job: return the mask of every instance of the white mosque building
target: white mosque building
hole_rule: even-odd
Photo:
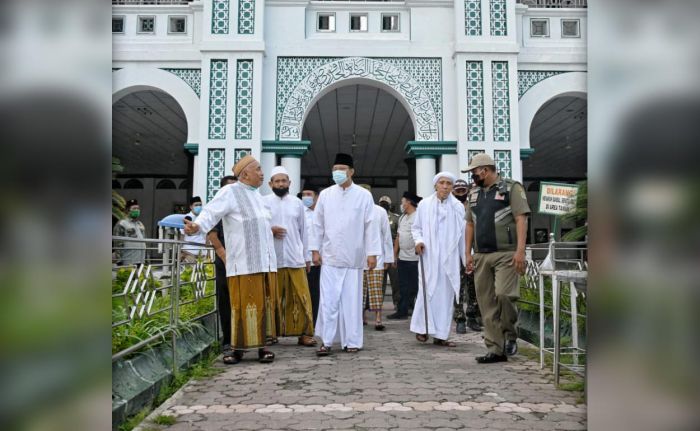
[[[406,189],[427,197],[432,191],[432,176],[441,169],[459,173],[475,153],[486,152],[494,158],[502,175],[522,181],[535,201],[540,180],[570,182],[586,179],[587,0],[406,0],[400,1],[284,0],[112,0],[113,55],[113,152],[126,169],[112,184],[124,197],[140,199],[144,221],[151,232],[158,218],[181,209],[191,194],[208,201],[217,192],[219,181],[245,153],[260,159],[266,174],[279,163],[291,172],[293,194],[305,183],[322,187],[331,184],[330,169],[336,151],[354,154],[357,182],[371,184],[375,198],[384,193],[397,200]],[[549,225],[534,219],[530,234]]]

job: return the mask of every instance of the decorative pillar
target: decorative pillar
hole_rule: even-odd
[[[445,171],[450,172],[458,178],[460,177],[460,173],[459,160],[457,154],[442,154],[441,157],[440,167],[441,171]]]
[[[290,181],[291,181],[289,193],[294,196],[301,190],[301,157],[296,155],[283,155],[281,158],[281,164],[288,172]]]
[[[265,179],[260,189],[261,194],[265,195],[270,193],[271,191],[268,185],[270,172],[275,167],[276,163],[276,152],[267,151],[267,153],[263,147],[261,154],[261,158],[260,162],[263,173],[265,175]]]
[[[421,155],[416,157],[416,193],[422,197],[428,197],[434,190],[432,180],[436,173],[436,161],[434,156],[430,155]]]
[[[405,148],[408,153],[416,158],[416,193],[422,197],[426,197],[433,193],[434,189],[432,181],[436,173],[436,157],[442,156],[443,170],[447,170],[446,167],[454,166],[458,165],[457,152],[457,141],[408,141]]]
[[[310,141],[262,141],[262,154],[270,153],[275,155],[269,168],[263,172],[268,176],[271,169],[275,166],[276,158],[276,154],[281,155],[281,165],[287,169],[291,181],[290,190],[290,194],[296,195],[301,189],[301,158],[308,150],[311,144]]]

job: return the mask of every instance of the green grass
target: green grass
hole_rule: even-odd
[[[171,397],[174,393],[191,380],[197,380],[211,377],[223,372],[223,369],[215,367],[213,365],[218,356],[218,343],[214,343],[211,348],[210,353],[194,364],[187,370],[177,374],[168,385],[163,385],[151,408],[145,408],[136,415],[129,418],[119,427],[119,431],[130,431],[144,420],[149,413]],[[152,421],[156,424],[161,425],[171,425],[176,422],[176,418],[165,415],[159,415]],[[171,421],[173,423],[165,423]]]
[[[123,423],[119,427],[119,431],[131,431],[135,427],[141,423],[150,412],[148,408],[145,408],[135,415],[129,418]]]
[[[155,423],[159,425],[167,425],[165,426],[174,425],[177,421],[177,420],[174,416],[166,415],[158,415],[154,420]]]

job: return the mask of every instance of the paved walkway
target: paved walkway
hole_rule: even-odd
[[[278,355],[273,364],[258,364],[255,352],[249,352],[241,363],[226,367],[224,372],[208,380],[191,381],[143,422],[140,429],[197,430],[259,430],[350,429],[354,430],[409,429],[577,430],[586,429],[586,405],[576,403],[580,394],[555,389],[549,372],[540,370],[538,363],[518,354],[506,363],[479,365],[473,359],[484,352],[480,333],[471,332],[450,337],[458,343],[456,349],[419,344],[408,330],[409,322],[385,320],[386,330],[378,333],[371,324],[365,328],[365,349],[356,354],[334,351],[334,355],[317,359],[313,348],[296,346],[296,338],[284,338],[271,349]],[[168,428],[155,425],[149,421],[162,414],[175,416],[177,422]]]

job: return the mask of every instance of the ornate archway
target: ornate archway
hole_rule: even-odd
[[[283,141],[301,141],[303,124],[312,106],[327,93],[336,87],[355,81],[379,86],[391,93],[404,105],[412,120],[417,140],[424,141],[438,141],[440,137],[440,123],[428,93],[410,74],[400,68],[386,62],[370,58],[352,57],[329,62],[313,70],[296,86],[286,102],[280,121],[279,139]]]

